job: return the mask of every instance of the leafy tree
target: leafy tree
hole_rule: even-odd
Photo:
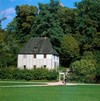
[[[0,43],[1,45],[4,40],[4,37],[3,32],[0,31]]]
[[[62,56],[64,56],[64,58],[66,62],[65,62],[66,64],[69,59],[70,63],[72,61],[78,58],[79,58],[79,51],[80,51],[79,47],[79,43],[78,42],[72,35],[68,34],[69,35],[66,35],[62,38],[61,43],[61,48],[62,52],[61,50]],[[64,60],[63,59],[63,61],[64,61]]]
[[[3,34],[1,34],[3,37],[1,41],[0,39],[0,67],[4,67],[2,68],[7,67],[8,67],[12,65],[15,65],[16,67],[17,56],[18,50],[19,48],[17,47],[19,47],[18,44],[17,40],[11,35],[13,34],[11,34],[6,31],[4,31]]]
[[[83,53],[83,51],[92,50],[93,46],[92,48],[91,42],[92,43],[94,39],[95,36],[96,38],[96,33],[99,32],[100,22],[100,16],[99,18],[100,14],[99,12],[100,10],[100,5],[99,7],[100,3],[100,0],[82,0],[82,1],[75,4],[76,8],[77,6],[76,11],[77,11],[75,19],[75,23],[74,25],[76,26],[74,26],[77,33],[79,33],[78,36],[80,33],[80,40],[79,38],[81,45],[82,46],[80,46],[82,50],[81,49],[81,53]]]
[[[2,24],[1,26],[2,21],[6,19],[6,17],[4,15],[1,19],[0,17],[0,30],[2,30]]]
[[[17,31],[18,33],[17,28],[17,21],[15,17],[13,20],[13,21],[8,24],[6,30],[7,28],[7,31],[12,33],[15,34],[16,38],[17,36]]]
[[[100,12],[99,14],[100,10],[100,0],[82,0],[81,2],[75,3],[76,8],[77,6],[78,11],[78,15],[81,17],[86,17],[89,22],[88,21],[88,26],[87,27],[92,24],[92,26],[93,26],[98,30],[96,31],[100,32]]]
[[[39,11],[40,11],[36,18],[36,20],[32,27],[32,29],[31,33],[34,33],[35,32],[34,36],[37,37],[49,37],[50,39],[50,40],[55,47],[59,47],[61,38],[63,35],[63,30],[60,26],[59,21],[57,19],[58,17],[57,12],[60,8],[61,7],[57,1],[51,0],[50,4],[41,4],[40,2],[39,7]]]
[[[70,33],[74,33],[74,31],[72,30],[74,30],[73,27],[74,29],[74,24],[75,20],[74,22],[75,16],[75,11],[76,10],[65,7],[62,7],[58,10],[57,15],[58,13],[58,19],[60,23],[60,25],[63,30],[64,34]]]
[[[98,32],[94,35],[96,36],[94,37],[91,45],[92,45],[93,50],[100,50],[100,32]]]
[[[19,43],[24,43],[29,39],[31,35],[30,36],[30,32],[32,25],[35,20],[36,14],[37,16],[38,11],[37,7],[33,6],[25,5],[21,5],[23,6],[16,6],[16,16],[13,21],[9,24],[7,28],[9,32],[10,30],[12,32],[16,35],[17,39],[21,42]]]

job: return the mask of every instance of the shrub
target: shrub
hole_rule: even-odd
[[[12,68],[3,68],[5,69],[0,69],[0,79],[13,79],[13,73],[14,69]]]
[[[72,71],[73,73],[71,75],[71,79],[73,79],[77,81],[84,82],[94,82],[94,79],[96,75],[96,71],[95,64],[94,65],[93,61],[86,59],[81,59],[81,60],[73,62],[71,65]]]
[[[48,70],[44,68],[38,68],[34,70],[29,70],[27,69],[23,70],[15,68],[3,68],[1,69],[0,70],[0,79],[9,79],[24,80],[56,80],[58,75],[56,71],[54,70]]]
[[[47,77],[48,70],[44,68],[38,68],[34,70],[34,80],[46,80],[46,75]]]
[[[58,74],[58,72],[54,70],[50,70],[49,72],[48,70],[47,79],[48,80],[57,80]]]

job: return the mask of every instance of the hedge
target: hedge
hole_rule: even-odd
[[[44,68],[40,68],[33,70],[24,69],[24,70],[19,69],[15,68],[1,68],[0,71],[0,79],[8,79],[23,80],[57,80],[58,74],[56,71],[57,70],[49,70]]]

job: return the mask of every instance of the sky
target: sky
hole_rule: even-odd
[[[51,1],[49,0],[0,0],[0,18],[1,20],[2,16],[6,16],[7,19],[3,21],[2,21],[1,25],[2,23],[2,27],[3,29],[6,28],[7,24],[11,22],[16,15],[15,8],[17,5],[21,5],[26,4],[36,6],[38,6],[39,1],[41,3],[45,3],[43,4],[48,3]],[[73,8],[74,7],[74,3],[77,2],[82,1],[80,0],[60,0],[61,3],[66,7]]]

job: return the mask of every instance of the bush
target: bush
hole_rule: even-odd
[[[46,80],[46,75],[47,77],[48,70],[44,68],[38,68],[34,70],[34,75],[33,73],[34,77],[34,80]]]
[[[44,68],[38,68],[34,70],[29,70],[27,69],[23,70],[15,68],[4,68],[0,69],[0,79],[9,79],[24,80],[57,80],[58,73],[54,70],[48,70]]]
[[[54,70],[50,70],[49,72],[48,70],[47,79],[48,80],[57,80],[58,74],[59,73]]]
[[[14,69],[12,68],[3,68],[5,69],[0,69],[0,79],[13,79],[13,75],[14,71],[13,73]]]
[[[96,72],[95,63],[94,65],[93,61],[86,59],[81,59],[81,60],[73,62],[71,65],[72,70],[71,79],[74,80],[81,82],[94,82],[95,76],[96,76]]]

